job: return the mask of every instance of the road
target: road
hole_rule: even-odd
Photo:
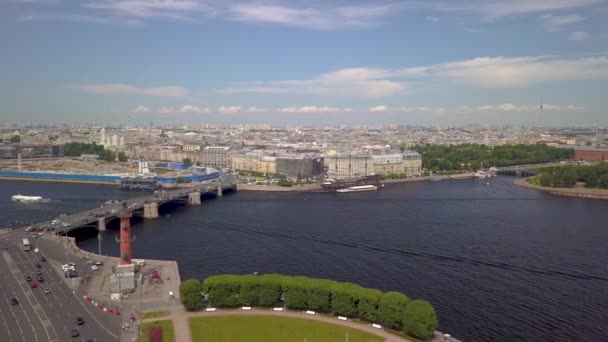
[[[50,256],[65,255],[60,251],[53,250],[48,253],[46,262],[40,262],[40,253],[34,253],[33,248],[38,247],[44,252],[43,246],[38,246],[37,241],[29,241],[33,244],[32,251],[23,251],[19,243],[24,235],[23,231],[19,231],[3,236],[2,243],[8,249],[2,249],[2,256],[0,260],[0,272],[3,276],[0,281],[0,303],[0,341],[47,342],[72,341],[119,341],[121,318],[94,308],[80,296],[73,292],[57,270],[51,266],[52,260]],[[40,283],[39,288],[30,289],[25,279],[27,275],[37,278],[37,262],[41,265],[40,270],[44,281]],[[81,335],[76,339],[71,337],[71,329],[77,329]],[[84,325],[77,326],[76,317],[82,317],[85,321]],[[10,305],[11,298],[16,298],[21,302],[17,305]],[[43,287],[47,287],[52,291],[46,295],[43,291]]]

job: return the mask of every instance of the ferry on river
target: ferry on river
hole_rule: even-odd
[[[373,191],[378,189],[378,187],[373,185],[364,185],[362,186],[353,186],[343,189],[339,189],[335,191],[341,193],[356,192],[369,191]]]

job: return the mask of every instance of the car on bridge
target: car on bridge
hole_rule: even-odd
[[[17,298],[12,298],[11,301],[11,305],[18,305],[19,303],[19,302]]]

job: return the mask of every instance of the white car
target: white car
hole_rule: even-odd
[[[73,271],[75,271],[75,266],[66,264],[67,265],[63,265],[62,268],[63,271],[66,272],[70,270]]]
[[[39,253],[39,249],[37,248],[35,248],[34,251],[35,253]]]
[[[93,270],[97,270],[100,268],[98,266],[94,265],[92,265],[91,268]]]

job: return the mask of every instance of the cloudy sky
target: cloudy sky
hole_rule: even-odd
[[[515,123],[555,125],[580,124],[608,124],[608,0],[394,0],[44,0],[4,0],[0,2],[0,122],[178,122],[316,124],[372,124],[401,123],[414,124]]]

